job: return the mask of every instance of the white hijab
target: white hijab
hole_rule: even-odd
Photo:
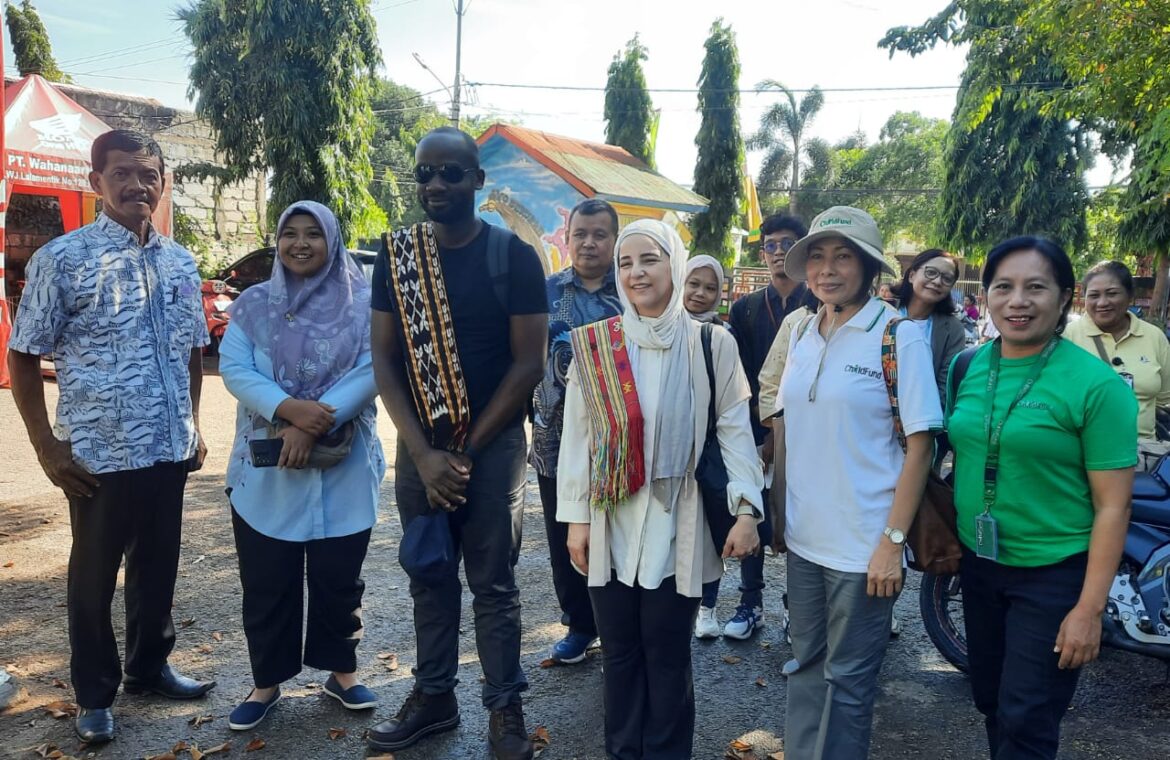
[[[699,255],[691,258],[687,263],[685,274],[686,278],[696,270],[703,267],[707,267],[713,271],[717,280],[717,299],[715,303],[716,308],[700,314],[691,314],[691,317],[700,322],[712,322],[717,318],[719,313],[717,307],[722,296],[725,282],[725,277],[723,268],[719,261],[710,255]]]
[[[635,234],[651,238],[666,255],[670,265],[673,290],[666,308],[659,317],[642,317],[630,301],[619,280],[618,293],[624,309],[622,323],[626,338],[642,352],[661,352],[662,369],[654,449],[652,479],[681,478],[686,474],[694,445],[694,405],[690,364],[689,341],[690,318],[683,306],[683,293],[687,262],[687,251],[675,227],[657,220],[643,219],[632,222],[620,232],[614,250],[619,252],[624,241]]]

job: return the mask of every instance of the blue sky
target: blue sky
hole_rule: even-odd
[[[736,32],[742,66],[741,87],[751,87],[764,78],[777,79],[794,88],[914,87],[957,84],[963,68],[963,50],[940,49],[915,59],[901,54],[892,60],[875,44],[889,26],[918,23],[942,8],[945,0],[721,0],[590,0],[586,2],[551,2],[547,0],[469,0],[464,21],[463,74],[469,82],[602,87],[611,58],[637,32],[650,51],[645,70],[650,87],[693,88],[699,76],[704,42],[714,17],[720,12]],[[189,48],[175,19],[175,9],[185,4],[167,0],[34,0],[50,35],[58,62],[82,85],[149,96],[173,106],[191,107],[186,91]],[[430,99],[446,111],[450,101],[440,82],[413,59],[414,52],[449,86],[454,76],[455,18],[452,0],[372,0],[385,62],[382,74],[431,94]],[[603,93],[513,89],[484,84],[471,89],[466,112],[520,120],[527,126],[583,139],[604,140]],[[896,110],[918,110],[931,117],[950,118],[956,91],[948,90],[829,93],[812,134],[834,141],[860,128],[874,141],[885,119]],[[654,104],[663,110],[658,147],[659,169],[672,179],[689,185],[695,160],[694,139],[699,123],[694,93],[653,93]],[[747,94],[742,97],[741,122],[745,133],[752,131],[771,96]],[[12,52],[5,46],[5,67],[12,67]]]

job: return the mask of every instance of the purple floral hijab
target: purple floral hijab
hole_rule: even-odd
[[[277,241],[289,217],[296,214],[306,214],[314,218],[325,234],[329,259],[319,272],[305,280],[289,275],[277,252],[270,280],[246,290],[230,307],[232,322],[240,327],[271,361],[274,379],[290,396],[300,399],[317,399],[357,364],[358,357],[370,348],[370,288],[359,267],[345,251],[336,217],[326,206],[312,201],[297,201],[283,211],[277,226]]]

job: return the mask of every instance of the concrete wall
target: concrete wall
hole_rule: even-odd
[[[209,256],[222,263],[264,245],[267,188],[264,175],[254,175],[246,180],[224,188],[216,198],[212,180],[200,181],[189,179],[174,184],[174,206],[193,220],[209,250]],[[192,113],[167,107],[152,99],[58,84],[58,89],[114,128],[136,129],[152,135],[162,149],[168,169],[178,169],[189,164],[217,161],[211,128]]]

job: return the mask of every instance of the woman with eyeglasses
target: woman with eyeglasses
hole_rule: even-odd
[[[870,294],[879,271],[888,270],[877,225],[867,212],[851,207],[832,207],[815,218],[807,235],[790,250],[784,266],[791,278],[805,280],[824,305],[795,329],[780,388],[779,411],[785,449],[785,478],[773,488],[783,488],[790,629],[796,666],[788,679],[785,755],[792,760],[857,759],[868,756],[878,675],[890,635],[893,607],[902,587],[904,540],[920,503],[931,463],[934,433],[944,422],[928,346],[917,321],[899,321],[891,334],[887,326],[899,318],[896,311]],[[896,388],[887,388],[882,362],[889,358],[887,336],[896,352]],[[904,448],[891,403],[891,393],[898,404]]]
[[[1102,630],[1102,616],[1126,538],[1136,451],[1137,403],[1128,388],[1107,365],[1061,337],[1076,284],[1072,264],[1061,247],[1043,238],[1017,237],[999,244],[988,255],[982,276],[988,311],[1001,336],[976,350],[948,408],[948,429],[955,452],[955,500],[959,537],[963,547],[960,573],[971,686],[975,705],[984,718],[991,758],[1057,758],[1061,722],[1072,700],[1081,667],[1097,658]]]
[[[1083,278],[1083,290],[1087,317],[1071,323],[1064,333],[1067,339],[1098,357],[1112,367],[1134,392],[1138,403],[1139,470],[1148,471],[1170,450],[1170,443],[1157,440],[1156,417],[1157,407],[1170,404],[1170,342],[1159,328],[1142,320],[1129,310],[1134,298],[1134,286],[1132,274],[1124,264],[1116,261],[1104,261],[1090,268]]]
[[[899,312],[902,316],[917,322],[921,325],[931,352],[937,387],[941,401],[945,400],[946,381],[951,361],[966,345],[966,332],[956,314],[957,310],[950,291],[958,279],[958,263],[954,257],[940,249],[931,249],[918,254],[905,270],[901,282],[894,288]]]

